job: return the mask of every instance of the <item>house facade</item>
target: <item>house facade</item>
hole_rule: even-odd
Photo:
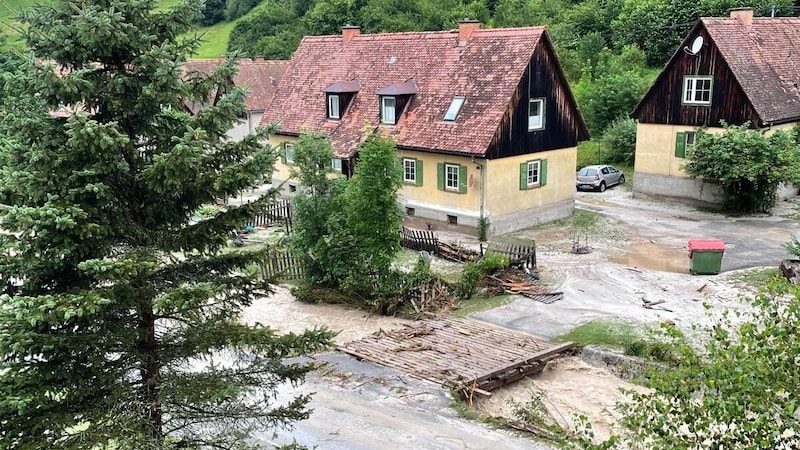
[[[298,48],[275,95],[262,120],[262,124],[279,123],[280,131],[269,139],[282,147],[283,156],[274,173],[273,183],[282,183],[289,192],[299,189],[290,174],[294,141],[305,130],[323,133],[329,137],[336,153],[331,168],[349,177],[357,170],[358,150],[368,131],[376,130],[394,139],[403,168],[403,187],[399,196],[406,214],[434,222],[476,227],[480,217],[488,218],[491,233],[505,233],[571,215],[574,207],[574,180],[578,141],[590,138],[544,28],[481,29],[479,22],[463,21],[455,31],[363,35],[357,27],[346,27],[339,36],[305,37]]]
[[[688,177],[683,170],[686,160],[686,152],[694,143],[697,129],[702,127],[713,133],[723,131],[721,122],[740,125],[749,122],[751,127],[768,134],[780,129],[792,129],[800,120],[800,58],[796,50],[800,48],[800,18],[754,18],[752,8],[736,8],[725,18],[703,18],[695,25],[631,114],[637,121],[637,137],[633,187],[634,195],[676,199],[690,203],[704,205],[719,203],[720,195],[717,185]],[[785,189],[781,196],[795,195],[796,189]]]
[[[241,59],[237,61],[238,73],[232,78],[233,85],[246,89],[245,105],[246,109],[241,119],[228,133],[228,137],[234,140],[239,140],[248,135],[253,133],[260,123],[266,105],[270,103],[275,92],[289,64],[290,61],[257,59]],[[212,73],[215,68],[224,61],[224,57],[219,59],[201,59],[187,61],[184,67],[184,72],[197,71],[206,74]],[[200,109],[203,105],[188,105],[190,109],[195,110]]]

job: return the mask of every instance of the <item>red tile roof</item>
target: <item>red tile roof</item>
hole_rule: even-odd
[[[464,45],[459,45],[458,31],[375,34],[358,34],[346,43],[341,35],[305,37],[294,54],[289,68],[262,120],[262,126],[275,121],[280,122],[281,132],[289,135],[308,129],[327,133],[340,156],[351,156],[361,143],[366,125],[375,126],[379,123],[378,91],[396,84],[412,81],[418,90],[394,126],[381,126],[385,133],[394,137],[399,147],[425,149],[439,152],[482,155],[486,152],[502,118],[510,109],[512,96],[545,30],[542,26],[526,28],[477,30],[472,33]],[[325,88],[336,83],[357,80],[361,86],[340,120],[326,119]],[[455,122],[446,122],[442,119],[455,95],[465,96],[466,100]]]
[[[788,121],[800,119],[800,38],[800,18],[752,18],[752,25],[747,26],[735,18],[702,18],[701,22],[708,32],[756,111],[764,123]]]
[[[282,78],[283,78],[290,61],[255,59],[240,59],[238,63],[238,72],[233,81],[235,86],[246,88],[248,92],[245,100],[246,108],[251,111],[263,111],[272,99]],[[187,70],[197,70],[204,73],[211,73],[225,58],[219,59],[191,60],[184,65]]]

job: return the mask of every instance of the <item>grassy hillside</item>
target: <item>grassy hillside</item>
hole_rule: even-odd
[[[22,49],[24,45],[19,33],[20,25],[16,20],[21,11],[37,3],[47,2],[47,0],[0,0],[0,35],[6,42],[0,44],[18,49]],[[213,26],[198,28],[196,32],[203,35],[204,41],[195,57],[200,58],[216,58],[225,53],[229,35],[236,22],[223,22]],[[167,8],[179,4],[182,0],[159,0],[159,8]]]

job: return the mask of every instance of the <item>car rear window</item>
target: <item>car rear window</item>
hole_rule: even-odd
[[[586,168],[580,169],[579,176],[592,176],[596,174],[596,169]]]

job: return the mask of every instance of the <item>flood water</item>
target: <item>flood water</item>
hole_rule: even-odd
[[[614,255],[609,258],[610,261],[630,267],[667,272],[685,273],[689,273],[689,259],[686,249],[678,249],[664,246],[648,242],[643,243],[635,243],[630,246],[627,252],[618,255]]]

